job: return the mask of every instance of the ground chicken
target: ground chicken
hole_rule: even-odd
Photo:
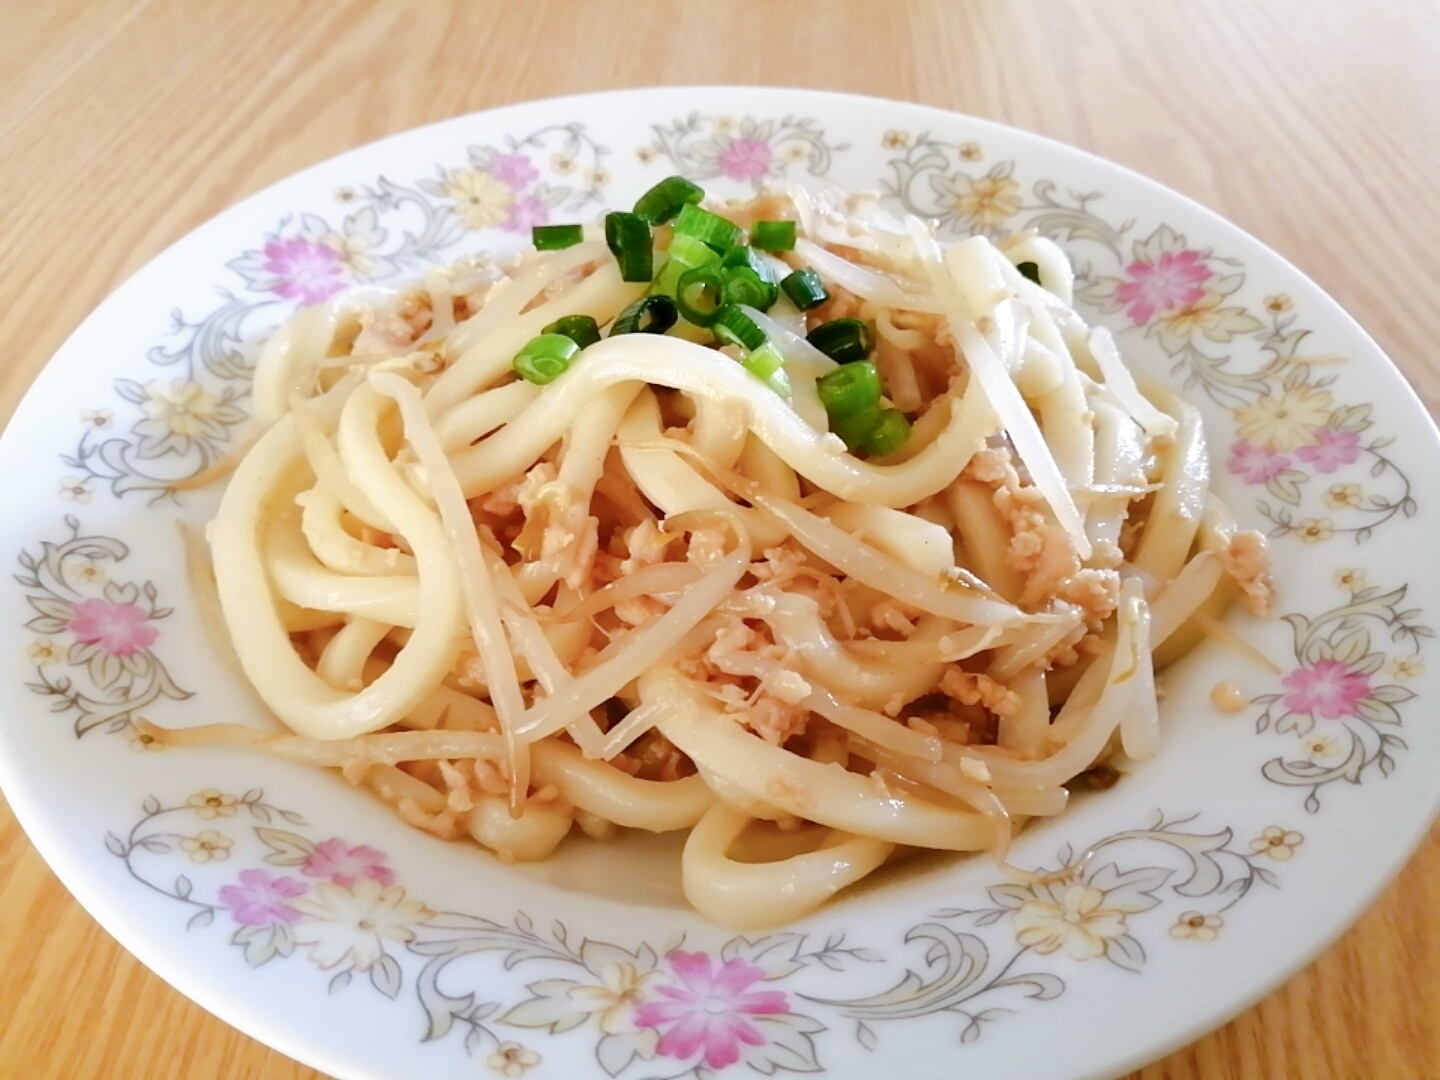
[[[1042,522],[1032,528],[1015,531],[1008,552],[1008,564],[1025,575],[1025,587],[1020,601],[1022,606],[1033,609],[1043,606],[1047,601],[1061,594],[1081,570],[1081,563],[1067,534],[1058,525]]]
[[[806,552],[792,545],[784,544],[780,546],[764,549],[764,560],[751,565],[751,573],[757,580],[777,583],[784,583],[795,577],[805,566],[807,559]]]
[[[808,708],[790,704],[770,694],[761,694],[745,711],[741,718],[744,724],[771,745],[779,746],[804,731],[810,715]]]
[[[734,676],[755,675],[755,651],[758,634],[742,619],[732,616],[717,633],[705,656],[707,662],[717,671]]]
[[[727,531],[717,527],[697,529],[690,534],[690,542],[687,554],[688,560],[707,570],[712,568],[725,557],[727,544]]]
[[[599,548],[599,519],[594,516],[587,516],[579,533],[567,554],[563,567],[562,577],[568,587],[579,592],[592,580],[592,573]]]
[[[984,741],[977,728],[964,718],[950,713],[928,712],[922,716],[912,717],[907,722],[912,728],[925,734],[937,736],[944,742],[956,745],[974,745]]]
[[[438,764],[448,790],[446,803],[447,808],[458,813],[466,813],[473,809],[475,792],[472,787],[474,776],[473,771],[463,769],[448,761],[440,760]]]
[[[508,517],[520,509],[519,494],[521,487],[527,480],[527,476],[520,476],[508,483],[497,486],[494,490],[478,500],[479,509],[487,514],[500,518]]]
[[[659,731],[651,730],[643,735],[625,751],[611,759],[610,763],[629,775],[651,780],[674,781],[694,773],[693,763]]]
[[[533,511],[536,504],[544,494],[546,488],[557,479],[558,469],[554,463],[542,460],[530,469],[516,487],[515,501],[528,518]]]
[[[629,626],[639,626],[660,615],[664,614],[667,609],[663,603],[653,597],[647,596],[637,596],[620,601],[612,607],[616,617]]]
[[[647,519],[629,530],[625,538],[626,549],[629,555],[620,564],[620,576],[627,576],[646,566],[663,561],[667,547],[674,536],[663,532],[655,522]]]
[[[1104,622],[1114,611],[1118,603],[1120,578],[1116,571],[1107,569],[1082,569],[1069,580],[1057,593],[1059,598],[1082,609],[1087,627],[1094,632],[1100,630]]]
[[[1259,616],[1269,616],[1276,595],[1271,575],[1271,566],[1267,544],[1263,535],[1257,531],[1248,530],[1236,533],[1220,554],[1224,570],[1235,580],[1242,590],[1242,600],[1248,610]]]
[[[1012,484],[1018,486],[1018,476],[1011,462],[1009,452],[1002,447],[988,447],[975,453],[967,465],[962,474],[991,486],[1007,485]]]
[[[1041,665],[1044,669],[1071,667],[1085,657],[1097,655],[1103,649],[1104,641],[1099,634],[1089,631],[1082,622],[1074,628],[1062,641],[1047,653]]]
[[[408,798],[402,798],[396,803],[395,808],[401,819],[411,826],[447,841],[459,840],[464,833],[458,822],[458,815],[450,809],[437,813],[426,812],[415,800]]]
[[[1024,483],[1008,447],[989,447],[975,454],[962,474],[994,488],[994,504],[1013,535],[1006,556],[1008,564],[1025,578],[1020,605],[1031,610],[1042,609],[1057,598],[1082,608],[1088,623],[1097,628],[1113,611],[1118,598],[1118,578],[1113,570],[1084,567],[1068,533],[1052,520],[1038,488]]]
[[[389,357],[405,352],[429,327],[432,321],[428,297],[413,295],[406,298],[397,305],[378,312],[361,314],[360,319],[361,329],[351,348],[351,355],[358,357],[381,356]]]
[[[869,621],[875,631],[888,631],[897,635],[903,639],[908,639],[915,631],[914,610],[892,599],[886,599],[874,605],[869,612]]]
[[[957,666],[953,666],[945,672],[940,684],[940,691],[965,705],[979,705],[997,717],[1010,717],[1016,714],[1020,703],[1018,695],[987,675],[969,672]]]

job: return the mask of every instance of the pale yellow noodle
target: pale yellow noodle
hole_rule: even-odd
[[[884,458],[850,453],[830,426],[816,386],[837,365],[804,339],[806,319],[787,305],[748,313],[784,362],[791,397],[773,391],[691,325],[680,334],[604,334],[546,386],[515,377],[515,353],[560,316],[589,315],[602,329],[648,285],[624,281],[598,234],[564,251],[525,255],[492,286],[471,270],[433,270],[409,294],[356,290],[296,314],[262,350],[252,390],[262,431],[238,462],[210,531],[216,603],[244,676],[289,734],[227,724],[149,733],[169,746],[239,744],[345,774],[423,830],[476,841],[509,862],[548,858],[577,824],[588,836],[690,830],[679,869],[687,899],[701,914],[744,930],[772,926],[805,914],[884,864],[896,846],[1003,854],[1025,820],[1064,811],[1073,779],[1100,762],[1145,759],[1165,742],[1154,671],[1206,635],[1234,638],[1216,619],[1237,592],[1262,611],[1269,584],[1248,574],[1258,543],[1212,493],[1200,412],[1169,391],[1134,379],[1106,330],[1088,327],[1073,307],[1074,273],[1059,246],[1035,233],[941,245],[925,223],[893,220],[872,201],[790,191],[803,234],[789,260],[814,268],[875,331],[886,400],[914,420],[907,442]],[[999,453],[1016,469],[1001,491],[980,479]]]

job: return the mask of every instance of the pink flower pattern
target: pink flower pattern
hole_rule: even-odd
[[[717,161],[723,174],[733,180],[754,180],[766,175],[770,168],[772,153],[770,146],[762,140],[753,138],[732,139],[718,157]]]
[[[68,627],[80,644],[96,645],[104,652],[117,657],[129,656],[149,647],[158,638],[158,630],[146,624],[151,616],[145,610],[132,603],[113,603],[103,599],[93,598],[82,601],[75,605],[75,614]]]
[[[1329,474],[1344,466],[1350,465],[1357,461],[1360,453],[1358,433],[1324,426],[1314,431],[1315,443],[1301,447],[1296,451],[1299,458],[1320,473]]]
[[[237,922],[249,926],[263,926],[278,922],[297,922],[303,914],[287,902],[308,892],[308,885],[289,877],[274,877],[261,869],[248,869],[240,872],[238,885],[227,885],[219,890],[220,904],[231,910]]]
[[[739,1061],[741,1044],[758,1047],[766,1042],[764,1035],[746,1018],[791,1012],[783,991],[758,991],[749,989],[766,976],[763,969],[738,958],[726,961],[716,970],[708,954],[677,951],[667,953],[667,959],[682,985],[660,987],[658,992],[664,1000],[643,1001],[635,1010],[635,1023],[641,1027],[661,1029],[656,1051],[663,1056],[686,1059],[700,1052],[706,1066],[717,1070]]]
[[[1244,480],[1248,484],[1265,484],[1293,464],[1288,456],[1270,447],[1254,445],[1245,439],[1239,439],[1232,446],[1226,464],[1228,471]]]
[[[549,220],[549,210],[539,199],[532,195],[517,197],[511,205],[509,218],[501,225],[502,229],[514,232],[527,232],[535,226],[547,224]]]
[[[1357,704],[1371,693],[1370,677],[1335,659],[1324,659],[1292,671],[1283,678],[1282,683],[1290,692],[1284,698],[1286,707],[1294,713],[1315,714],[1328,720],[1357,715]]]
[[[368,877],[383,885],[390,885],[395,879],[394,871],[383,865],[386,858],[385,853],[365,845],[351,847],[341,838],[330,838],[318,844],[301,868],[303,874],[310,877],[328,878],[331,882],[344,888],[352,888],[359,879]]]
[[[270,290],[286,299],[298,301],[303,304],[314,304],[326,299],[343,286],[341,256],[332,248],[296,237],[288,240],[272,240],[265,245],[263,269],[277,278]]]
[[[1203,298],[1205,291],[1201,285],[1214,275],[1199,253],[1191,249],[1178,252],[1163,252],[1154,263],[1138,261],[1132,263],[1124,269],[1129,279],[1116,287],[1115,298],[1128,307],[1127,313],[1135,325],[1147,324],[1158,314],[1167,314],[1196,303]]]
[[[521,190],[539,178],[539,172],[527,157],[517,154],[503,154],[495,157],[490,163],[487,171],[495,178],[516,191]]]

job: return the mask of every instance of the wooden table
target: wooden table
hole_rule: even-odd
[[[771,83],[877,94],[951,108],[1043,133],[1133,167],[1211,206],[1302,266],[1363,323],[1406,372],[1433,411],[1440,406],[1440,309],[1435,290],[1440,224],[1434,185],[1440,162],[1440,5],[1434,0],[1191,0],[984,0],[914,3],[849,0],[717,0],[704,4],[594,0],[448,3],[154,0],[10,2],[0,32],[0,417],[8,417],[30,380],[85,314],[125,277],[186,231],[259,187],[351,146],[434,119],[541,96],[659,83]],[[19,1078],[299,1078],[319,1075],[242,1036],[172,991],[108,938],[54,879],[4,808],[0,812],[0,1075]],[[1440,834],[1434,831],[1402,876],[1347,935],[1280,990],[1217,1032],[1136,1074],[1139,1078],[1415,1078],[1440,1076]]]

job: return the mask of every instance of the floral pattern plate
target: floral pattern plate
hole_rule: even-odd
[[[1425,555],[1440,499],[1434,427],[1403,381],[1360,329],[1300,273],[1230,224],[1153,183],[1076,151],[980,120],[904,104],[789,90],[690,89],[628,92],[525,104],[437,124],[345,154],[252,197],[186,237],[119,288],[74,335],[36,383],[0,443],[10,496],[0,549],[12,572],[0,603],[0,782],[29,833],[70,889],[121,942],[186,994],[246,1032],[340,1077],[710,1078],[803,1073],[854,1079],[902,1067],[908,1076],[1090,1077],[1116,1074],[1197,1036],[1281,982],[1354,919],[1424,835],[1440,799],[1434,633],[1440,590]],[[1129,357],[1205,410],[1217,489],[1276,549],[1282,618],[1233,624],[1273,661],[1273,670],[1209,644],[1165,676],[1166,748],[1157,760],[1020,837],[1013,859],[1044,874],[1032,885],[1008,883],[987,859],[917,860],[794,926],[743,936],[706,923],[679,904],[675,843],[576,844],[552,863],[520,869],[413,832],[337,779],[240,750],[156,751],[136,726],[255,717],[254,699],[207,641],[185,581],[178,522],[204,522],[216,496],[175,487],[225,454],[246,425],[248,376],[260,339],[294,308],[348,287],[402,280],[465,252],[504,257],[539,223],[589,217],[676,171],[737,197],[779,178],[875,190],[954,235],[1036,228],[1071,251],[1086,312],[1116,330]],[[1239,689],[1219,708],[1210,691],[1224,677]]]

